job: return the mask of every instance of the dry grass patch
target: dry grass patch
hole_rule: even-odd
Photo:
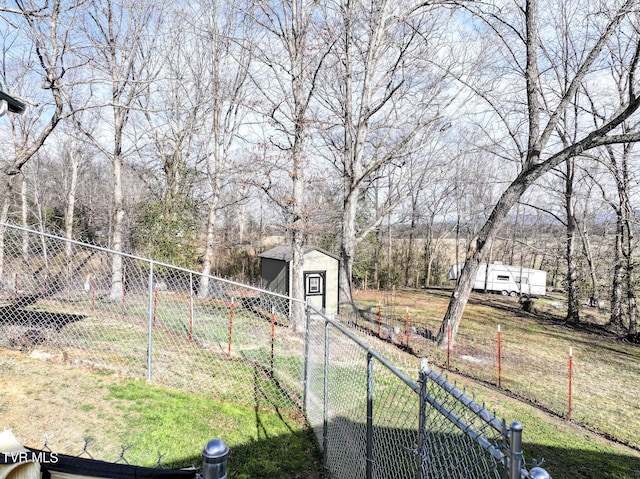
[[[1,426],[12,430],[16,436],[24,445],[41,449],[46,442],[56,452],[74,455],[81,453],[86,440],[91,442],[90,451],[98,457],[116,459],[120,450],[118,437],[124,425],[116,404],[106,399],[109,394],[109,386],[121,380],[115,374],[75,367],[66,364],[62,355],[40,350],[33,350],[27,355],[18,351],[0,348],[0,408]]]
[[[449,349],[436,347],[434,342],[419,335],[420,327],[436,333],[446,310],[451,292],[446,290],[409,290],[399,289],[392,292],[360,291],[357,297],[363,309],[371,308],[377,314],[377,304],[381,303],[382,321],[396,328],[395,340],[404,347],[406,310],[408,305],[411,330],[409,345],[415,355],[425,357],[433,364],[440,365],[492,384],[498,383],[497,346],[497,326],[501,325],[501,387],[509,393],[539,404],[544,409],[549,409],[561,416],[569,416],[569,354],[571,350],[573,366],[571,406],[571,419],[640,450],[640,418],[637,405],[640,394],[640,347],[620,340],[602,327],[606,322],[606,311],[585,307],[584,324],[573,326],[564,323],[563,297],[558,294],[534,300],[534,313],[525,312],[516,298],[473,293],[467,306],[454,344]],[[363,323],[376,335],[375,315],[373,323]]]

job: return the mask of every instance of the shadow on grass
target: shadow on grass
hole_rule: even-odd
[[[59,331],[68,324],[82,320],[86,317],[81,315],[61,313],[57,313],[35,310],[16,309],[10,306],[5,307],[0,307],[0,324],[5,325],[34,327],[35,328],[47,328]]]
[[[6,328],[4,332],[0,332],[12,347],[24,348],[28,349],[46,342],[48,335],[52,332],[59,333],[62,328],[68,324],[83,320],[85,316],[81,315],[49,312],[37,310],[23,309],[14,305],[0,307],[0,327]]]
[[[228,479],[269,478],[307,478],[318,479],[331,477],[322,467],[323,461],[312,432],[302,431],[276,437],[269,437],[246,444],[231,447],[228,463]],[[523,445],[527,470],[532,468],[532,459],[545,458],[542,466],[553,478],[572,479],[637,479],[640,475],[640,457],[593,450],[552,447],[526,442]],[[467,440],[466,436],[437,433],[431,433],[423,467],[424,477],[447,477],[465,479],[472,477],[494,477],[490,458]],[[373,459],[371,463],[374,478],[414,478],[416,469],[415,442],[415,431],[374,426]],[[366,424],[352,422],[345,418],[339,417],[329,423],[327,432],[328,458],[331,470],[339,471],[339,477],[359,478],[366,477]],[[170,467],[181,467],[187,464],[201,464],[201,457],[195,455],[165,466]],[[301,464],[297,458],[305,454],[312,459],[307,465]],[[455,445],[461,447],[457,452]]]
[[[120,438],[132,448],[126,459],[138,464],[154,466],[153,451],[163,452],[161,462],[162,468],[202,467],[201,451],[207,442],[215,437],[224,440],[230,450],[228,461],[229,479],[270,478],[292,479],[297,478],[321,479],[326,477],[322,465],[322,458],[313,433],[305,424],[304,416],[296,406],[297,396],[274,377],[269,369],[255,364],[253,370],[253,383],[242,387],[250,388],[251,402],[220,401],[202,395],[170,390],[139,382],[129,382],[110,388],[110,398],[117,401],[122,415],[128,418],[128,432]]]
[[[241,444],[228,444],[230,450],[228,460],[228,479],[252,479],[263,478],[296,479],[301,478],[320,479],[329,478],[324,469],[322,455],[313,432],[310,428],[301,428],[300,424],[305,422],[301,412],[292,411],[285,406],[291,403],[290,393],[264,368],[255,367],[254,374],[253,394],[254,398],[254,430],[249,441]],[[176,468],[202,464],[202,455],[193,456],[163,464],[164,467]],[[273,423],[265,423],[264,411],[272,411],[282,426],[274,433]],[[220,439],[226,440],[224,431],[220,431]]]
[[[231,446],[228,459],[228,479],[296,479],[300,478],[319,479],[324,479],[329,477],[324,471],[321,454],[310,432],[302,431],[284,435],[256,440],[247,444]],[[202,463],[202,457],[198,453],[192,456],[165,464],[162,467],[173,468],[186,467],[197,464],[199,470]],[[307,460],[301,462],[300,455],[305,455]]]
[[[549,472],[552,477],[566,479],[640,479],[640,456],[631,452],[627,455],[593,449],[565,448],[529,443],[525,441],[522,446],[525,453],[525,459],[529,461],[533,458],[544,458],[543,468]]]

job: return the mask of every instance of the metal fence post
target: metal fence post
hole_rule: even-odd
[[[207,443],[202,452],[203,465],[202,472],[202,479],[227,479],[227,458],[229,454],[229,448],[223,440],[219,439],[212,439]]]
[[[366,432],[366,479],[372,479],[373,475],[373,377],[374,373],[373,364],[373,356],[369,351],[367,354],[367,407]]]
[[[329,382],[329,329],[330,323],[325,320],[324,362],[324,377],[323,412],[323,464],[325,468],[328,468],[328,426]]]
[[[189,274],[190,281],[189,288],[189,341],[193,341],[194,314],[194,291],[193,274],[191,271]]]
[[[423,465],[426,447],[425,440],[426,408],[427,406],[426,398],[427,390],[427,378],[426,373],[428,369],[428,362],[426,358],[421,358],[420,362],[419,381],[420,386],[419,407],[418,441],[416,459],[416,464],[417,470],[416,475],[416,479],[423,479]]]
[[[303,406],[304,412],[308,414],[309,383],[309,370],[310,366],[309,355],[310,328],[311,314],[310,306],[307,301],[306,308],[306,320],[304,350],[304,355],[303,362],[304,360],[303,371]]]
[[[509,469],[509,479],[521,479],[522,457],[523,459],[522,446],[522,436],[523,426],[518,422],[513,422],[510,427],[510,443],[509,454],[510,458]]]
[[[153,351],[152,346],[153,331],[154,291],[153,285],[154,281],[154,262],[150,261],[148,285],[148,297],[149,301],[148,312],[148,346],[147,369],[147,381],[152,381],[152,355]]]

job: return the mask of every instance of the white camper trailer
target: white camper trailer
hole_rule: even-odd
[[[485,263],[480,264],[473,287],[476,290],[501,293],[503,295],[516,296],[520,295],[533,296],[544,296],[546,293],[546,272],[541,270],[511,265],[506,265],[500,262],[496,262],[488,265]],[[453,280],[457,279],[459,271],[461,271],[464,264],[453,265],[449,274],[449,278]]]

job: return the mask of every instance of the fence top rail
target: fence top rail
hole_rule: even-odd
[[[464,421],[433,398],[427,395],[425,398],[429,404],[433,407],[464,434],[466,435],[480,447],[487,452],[497,460],[504,463],[507,456],[502,450],[495,446],[480,433],[464,422]]]
[[[504,434],[505,430],[504,422],[499,420],[489,411],[483,406],[476,402],[455,386],[449,383],[447,379],[435,371],[430,369],[426,360],[421,360],[421,371],[434,382],[440,386],[445,391],[461,403],[468,409],[475,413],[478,417],[495,430],[501,434]]]
[[[134,260],[146,262],[158,266],[166,267],[172,269],[200,276],[205,276],[211,279],[232,285],[237,286],[254,291],[267,293],[271,295],[295,302],[304,303],[304,301],[274,292],[255,287],[211,275],[206,275],[202,273],[182,267],[138,256],[128,253],[90,244],[40,231],[35,230],[7,223],[0,222],[0,227],[8,228],[46,237],[52,239],[103,252],[110,254],[114,254],[129,258]]]
[[[421,380],[425,381],[428,379],[434,382],[443,390],[472,412],[479,418],[495,430],[503,437],[507,438],[507,429],[505,423],[500,421],[484,407],[480,405],[446,380],[441,374],[429,369],[426,359],[421,359]],[[441,414],[445,417],[460,430],[474,441],[483,449],[493,456],[498,461],[504,462],[507,455],[498,447],[493,444],[480,433],[467,424],[463,420],[434,398],[425,393],[425,400]]]
[[[315,313],[323,317],[325,324],[331,325],[341,333],[346,336],[362,349],[378,361],[418,394],[420,391],[420,387],[413,381],[395,367],[377,352],[347,329],[339,322],[331,318],[321,311],[316,308],[312,305],[308,304],[307,307]]]

